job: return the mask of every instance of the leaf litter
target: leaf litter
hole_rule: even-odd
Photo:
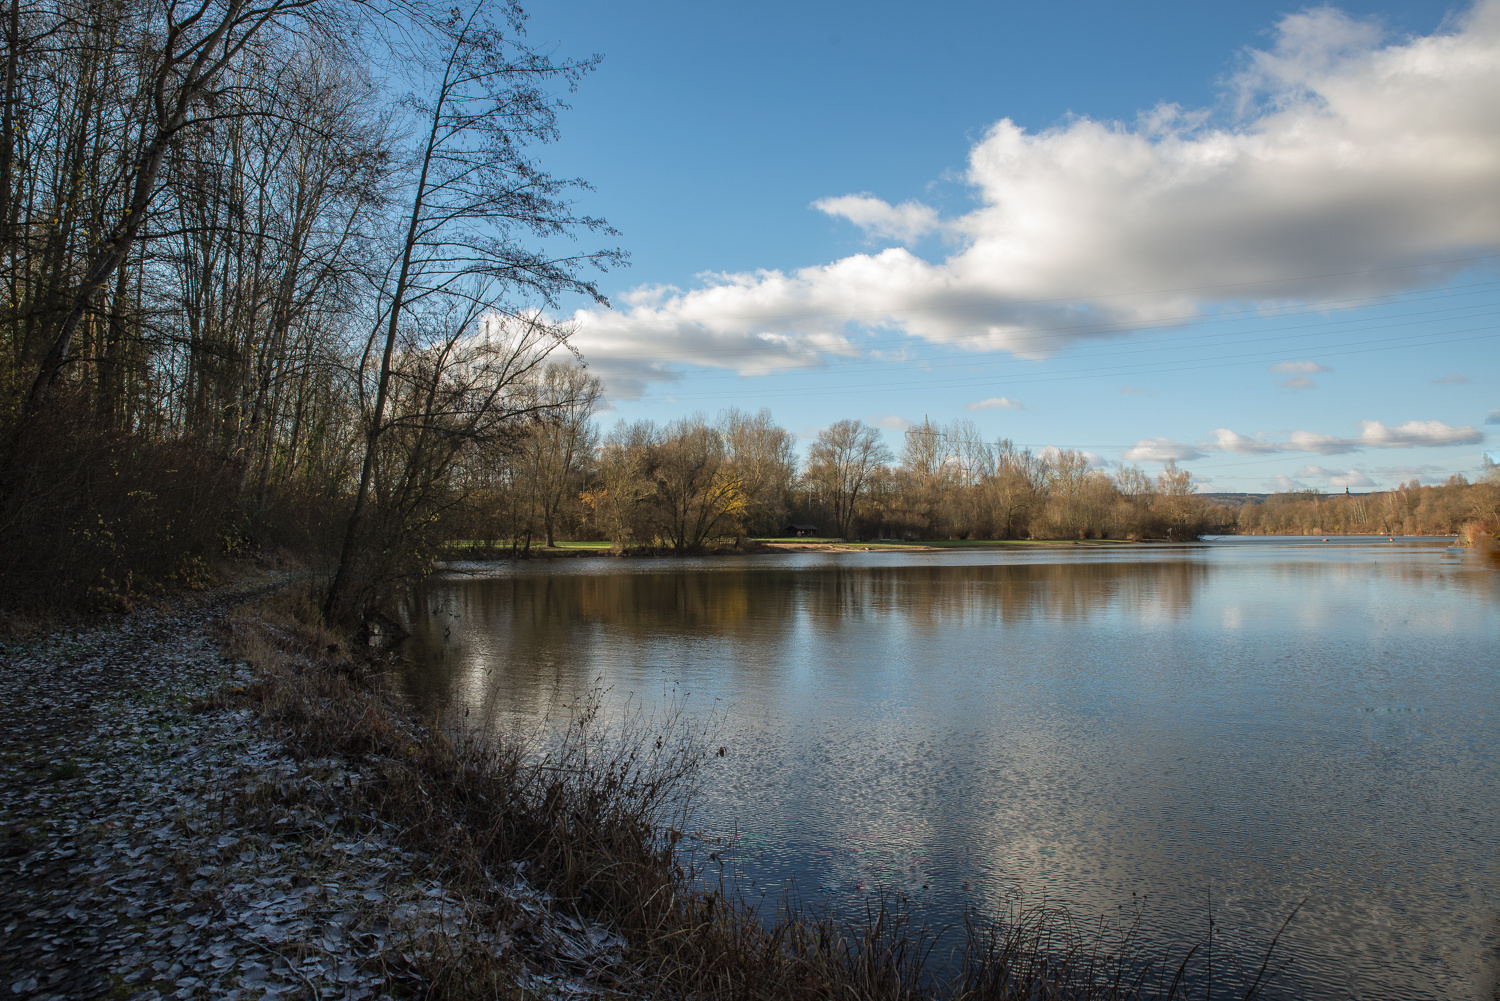
[[[521,995],[618,996],[598,974],[625,964],[626,942],[607,928],[563,913],[551,896],[527,882],[524,861],[492,875],[483,895],[448,885],[428,859],[401,846],[399,836],[358,793],[383,775],[379,758],[307,757],[262,713],[225,697],[255,684],[256,670],[225,655],[218,631],[227,612],[250,596],[241,592],[135,612],[102,625],[0,645],[0,915],[0,998],[339,998],[351,1001],[409,993],[438,954],[451,954],[455,941],[506,962]]]

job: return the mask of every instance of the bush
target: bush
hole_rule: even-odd
[[[207,576],[209,561],[241,544],[235,517],[236,476],[229,467],[186,440],[99,430],[85,408],[55,406],[11,442],[0,487],[0,608],[23,613],[127,609],[135,598],[174,586],[197,584]]]

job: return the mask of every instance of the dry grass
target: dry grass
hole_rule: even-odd
[[[1459,534],[1460,544],[1488,551],[1494,551],[1500,538],[1500,517],[1492,517],[1468,522],[1463,525]]]
[[[283,593],[230,620],[224,638],[234,654],[258,667],[259,682],[232,697],[255,704],[308,755],[337,754],[379,762],[382,779],[360,795],[404,844],[429,858],[468,915],[462,927],[515,928],[538,917],[522,913],[504,890],[505,874],[523,870],[531,885],[549,894],[552,913],[540,924],[609,930],[622,946],[584,954],[563,935],[532,934],[530,942],[556,942],[549,955],[531,955],[529,965],[560,964],[580,971],[601,992],[634,997],[1000,1001],[1061,998],[1104,1000],[1255,997],[1265,988],[1274,940],[1257,960],[1237,967],[1209,938],[1169,960],[1138,939],[1138,920],[1083,925],[1059,907],[1018,907],[998,921],[969,920],[952,955],[938,953],[940,938],[882,900],[860,921],[848,922],[785,902],[771,915],[758,914],[726,882],[706,880],[694,861],[713,862],[715,849],[685,829],[694,773],[710,749],[677,718],[641,719],[613,732],[601,725],[594,705],[578,706],[564,736],[549,745],[456,739],[414,722],[376,664],[353,662],[342,638],[315,625],[313,602]],[[424,997],[462,998],[519,996],[515,953],[497,954],[492,937],[437,936],[409,953],[419,958],[392,976]]]

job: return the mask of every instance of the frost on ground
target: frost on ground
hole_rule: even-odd
[[[489,954],[520,994],[591,994],[589,970],[619,963],[622,943],[607,931],[555,912],[548,897],[528,886],[522,865],[497,875],[484,906],[448,887],[427,860],[401,847],[398,833],[361,807],[360,785],[379,780],[379,761],[297,757],[257,713],[222,696],[253,681],[250,668],[227,661],[214,639],[214,624],[233,601],[225,598],[174,611],[140,611],[101,628],[0,645],[0,998],[248,998],[301,997],[358,999],[417,991],[445,957]],[[496,893],[504,898],[503,916],[491,906]]]

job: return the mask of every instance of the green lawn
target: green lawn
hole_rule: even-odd
[[[854,550],[956,549],[1017,547],[1024,546],[1098,545],[1127,544],[1122,540],[936,540],[922,541],[880,540],[845,542],[833,537],[755,537],[750,541],[764,543],[830,545]],[[488,543],[481,540],[451,540],[444,545],[447,550],[453,552],[475,549],[492,551],[509,549],[509,540],[498,540]],[[605,551],[612,547],[609,541],[558,541],[556,550]],[[531,548],[533,552],[547,549],[541,541],[533,540]]]
[[[511,540],[495,540],[489,543],[479,540],[451,540],[444,544],[447,549],[469,549],[482,548],[509,549]],[[612,544],[606,541],[557,541],[556,549],[604,550],[610,548]],[[534,539],[531,545],[533,549],[546,549],[544,541]]]
[[[1105,539],[1101,540],[1075,540],[1069,539],[1047,540],[916,540],[877,540],[857,542],[842,542],[836,538],[822,537],[758,537],[752,541],[768,543],[794,543],[835,544],[853,548],[870,549],[935,548],[992,548],[1022,546],[1051,546],[1073,544],[1124,544],[1124,540]]]
[[[1124,544],[1126,540],[1110,539],[1091,539],[1087,540],[1065,539],[1031,539],[1021,540],[935,540],[923,542],[897,543],[901,545],[907,545],[946,548],[983,548],[1046,545],[1050,546],[1070,544]]]

